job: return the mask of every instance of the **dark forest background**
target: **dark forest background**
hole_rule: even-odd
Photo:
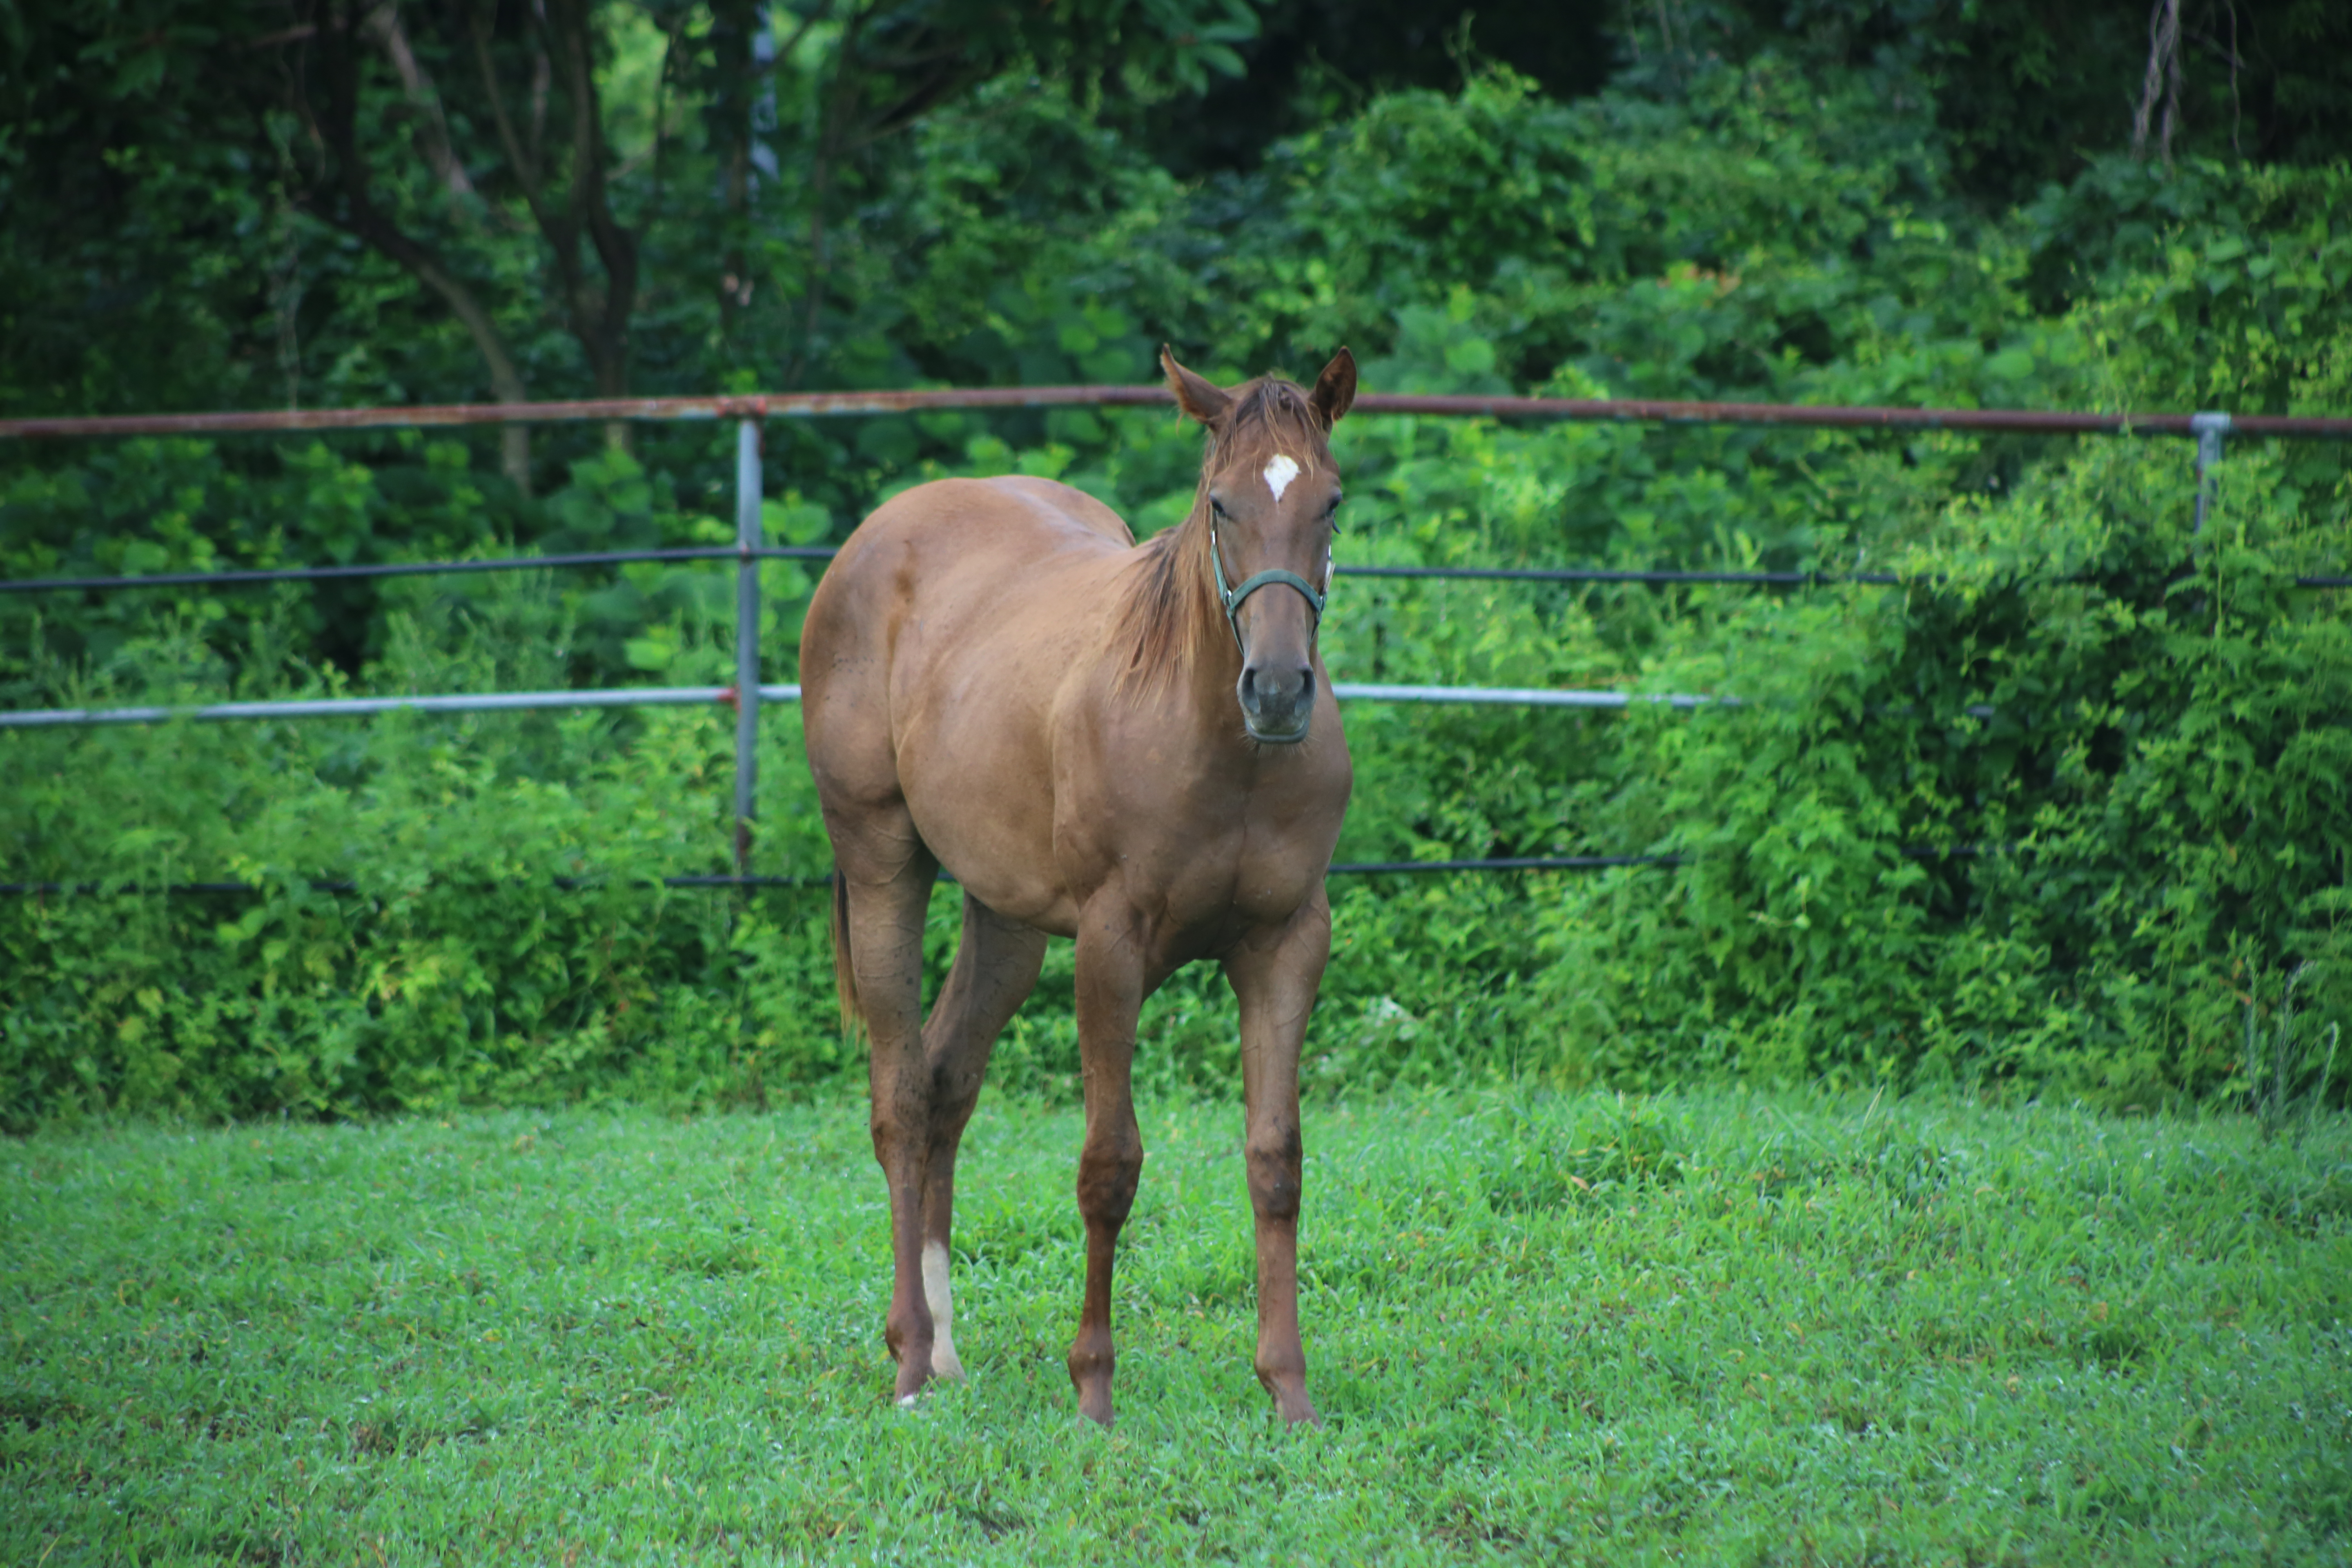
[[[132,2],[0,10],[0,171],[8,217],[0,264],[0,406],[14,414],[704,391],[721,380],[776,387],[1012,379],[1021,351],[972,331],[992,293],[1049,265],[1200,352],[1297,351],[1304,321],[1232,290],[1277,258],[1328,248],[1334,218],[1433,170],[1362,167],[1338,191],[1316,158],[1389,111],[1499,73],[1541,106],[1586,109],[1545,152],[1567,171],[1601,137],[1661,143],[1722,126],[1740,91],[1841,161],[1891,160],[1905,208],[1966,232],[2098,184],[2118,158],[2135,165],[2326,168],[2352,153],[2352,17],[2306,0],[2171,0],[2047,6],[1932,0],[1445,5],[1398,0],[875,0],[789,5]],[[1377,353],[1395,331],[1395,303],[1491,272],[1559,217],[1534,210],[1497,233],[1477,205],[1442,217],[1472,275],[1383,277],[1350,331]],[[2131,226],[2079,222],[2066,245],[2040,247],[2033,304],[2054,310],[2135,236]],[[1629,260],[1722,260],[1688,238]]]

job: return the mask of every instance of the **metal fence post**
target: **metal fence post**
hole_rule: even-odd
[[[2190,417],[2190,428],[2196,442],[2196,499],[2193,533],[2200,534],[2207,518],[2213,480],[2212,469],[2222,460],[2224,438],[2232,428],[2231,416],[2225,412],[2196,412]]]
[[[762,469],[761,458],[761,419],[751,416],[739,421],[736,475],[739,562],[736,642],[736,762],[734,804],[736,874],[749,875],[755,805],[757,723],[760,700],[759,622],[759,559],[753,552],[761,547]]]

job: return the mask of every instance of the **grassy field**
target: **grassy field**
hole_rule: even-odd
[[[0,1376],[0,1559],[13,1563],[1118,1560],[1997,1563],[2347,1561],[2352,1548],[2352,1134],[2340,1121],[2265,1147],[2242,1121],[2126,1121],[1918,1100],[1873,1105],[1714,1091],[1662,1098],[1405,1098],[1310,1110],[1305,1310],[1322,1432],[1276,1432],[1250,1372],[1253,1281],[1235,1108],[1188,1102],[1146,1110],[1150,1160],[1119,1273],[1119,1426],[1107,1435],[1080,1425],[1061,1363],[1078,1303],[1074,1114],[989,1101],[966,1145],[956,1338],[973,1379],[899,1412],[879,1340],[887,1218],[856,1104],[688,1122],[617,1113],[47,1135],[0,1148],[6,1361]]]

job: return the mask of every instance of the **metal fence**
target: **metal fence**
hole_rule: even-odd
[[[737,563],[736,681],[732,686],[396,696],[0,712],[0,728],[355,716],[401,710],[446,712],[729,703],[735,709],[735,875],[664,878],[674,887],[785,887],[804,879],[751,874],[756,741],[761,704],[798,700],[798,686],[760,681],[758,564],[766,559],[829,559],[830,547],[768,545],[761,537],[762,431],[766,420],[899,414],[922,410],[1170,405],[1173,397],[1161,386],[1052,386],[206,414],[0,420],[0,439],[19,440],[631,421],[736,421],[736,543],[731,546],[131,576],[0,580],[0,594],[120,591],[584,567],[640,562],[733,561]],[[1357,413],[1438,416],[2038,434],[2189,437],[2195,442],[2196,524],[2201,530],[2225,436],[2352,440],[2352,418],[1815,406],[1782,405],[1374,394],[1356,399]],[[1894,574],[1538,568],[1342,566],[1340,575],[1609,584],[1894,584]],[[1690,709],[1718,700],[1707,695],[1333,683],[1340,700],[1612,710],[1645,702]],[[1334,865],[1333,872],[1572,869],[1678,863],[1674,856],[1562,856]],[[0,884],[0,893],[78,891],[81,884]],[[2298,577],[2312,588],[2352,587],[2352,575]],[[240,884],[183,884],[176,891],[219,893],[250,890]]]

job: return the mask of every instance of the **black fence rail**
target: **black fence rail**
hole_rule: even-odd
[[[1370,876],[1674,868],[1692,863],[1694,855],[1666,854],[1517,857],[1333,863],[1326,869],[1329,876]],[[236,881],[203,881],[153,884],[120,879],[110,881],[33,881],[0,883],[0,897],[173,896],[253,897],[268,893],[268,885]],[[809,875],[708,874],[629,879],[623,885],[641,889],[796,889],[830,887],[831,873]],[[1905,858],[1938,860],[2023,851],[2029,846],[1905,846],[1898,850]],[[364,891],[363,883],[349,879],[306,879],[299,884],[309,892],[354,896]],[[587,876],[554,876],[539,884],[563,891],[591,890],[613,885],[613,879]],[[936,880],[952,886],[956,879],[942,869]],[[504,886],[530,885],[517,879]]]

